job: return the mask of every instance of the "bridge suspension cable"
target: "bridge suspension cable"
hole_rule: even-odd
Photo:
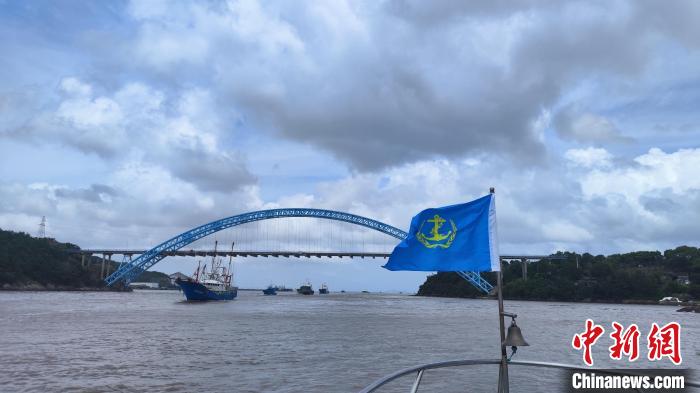
[[[164,253],[177,250],[195,241],[225,229],[240,225],[263,220],[293,217],[313,217],[344,222],[365,227],[385,234],[400,240],[407,236],[406,232],[387,224],[368,218],[348,213],[319,209],[290,208],[292,209],[275,209],[252,212],[229,217],[211,222],[184,232],[154,247],[127,264],[122,264],[117,271],[113,273],[105,279],[107,284],[111,285],[120,280],[129,283],[140,274],[164,258]],[[291,231],[286,232],[297,237],[301,228],[296,227]],[[299,238],[294,238],[294,244],[299,246]],[[342,243],[345,237],[340,237]]]

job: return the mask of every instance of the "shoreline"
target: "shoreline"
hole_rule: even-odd
[[[4,286],[0,288],[0,292],[130,292],[134,291],[130,288],[120,288],[86,287],[62,287],[52,288],[28,286],[22,287],[14,287]]]
[[[658,301],[627,299],[621,301],[609,300],[601,300],[597,301],[591,300],[584,300],[580,301],[570,300],[546,299],[530,299],[506,298],[503,300],[512,301],[539,302],[549,302],[579,304],[603,304],[626,305],[649,305],[699,308],[700,304],[692,302],[684,302],[677,304],[659,304]],[[25,286],[19,287],[6,285],[0,288],[0,292],[134,292],[135,289],[129,288],[93,287],[62,287],[48,288],[40,286]],[[444,296],[424,295],[414,294],[409,296],[436,298],[459,299],[482,300],[496,300],[496,297],[479,296],[481,297],[464,297]],[[156,291],[171,290],[177,291],[177,288],[165,288],[163,289],[136,289],[139,290]],[[259,291],[259,289],[244,288],[238,290],[245,291]]]
[[[533,299],[511,298],[505,297],[504,301],[516,301],[539,302],[554,302],[561,303],[584,304],[606,304],[629,305],[655,305],[662,306],[687,307],[698,306],[699,304],[692,302],[684,302],[677,304],[659,304],[658,301],[648,300],[625,299],[621,301],[613,300],[570,300],[548,299]],[[463,297],[447,296],[425,295],[420,295],[416,294],[415,296],[425,297],[440,298],[463,299],[495,300],[498,300],[494,297],[481,296],[479,297]]]

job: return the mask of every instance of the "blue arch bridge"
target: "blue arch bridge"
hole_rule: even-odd
[[[188,250],[184,248],[196,241],[223,230],[259,221],[289,218],[313,218],[338,221],[364,227],[394,238],[399,241],[408,236],[405,231],[373,219],[339,211],[304,208],[284,208],[257,211],[231,216],[208,223],[186,231],[171,238],[148,250],[92,249],[79,250],[84,256],[102,254],[103,266],[106,256],[110,261],[113,255],[124,255],[123,261],[116,270],[104,279],[109,286],[119,282],[127,284],[133,281],[141,274],[167,256],[193,256],[210,255],[260,257],[315,257],[386,258],[390,254],[385,252],[362,252],[312,251],[252,250],[246,251]],[[491,293],[494,287],[477,272],[465,271],[457,273],[467,281],[485,293]],[[548,258],[547,256],[525,256],[505,255],[501,259],[519,260],[523,262],[523,277],[527,277],[526,268],[527,262]]]

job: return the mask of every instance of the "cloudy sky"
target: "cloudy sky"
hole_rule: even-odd
[[[501,253],[547,253],[559,250],[600,253],[661,249],[700,244],[700,7],[700,1],[410,1],[211,2],[157,1],[0,1],[0,228],[36,233],[41,216],[48,217],[48,235],[85,247],[150,247],[188,228],[222,217],[262,208],[307,206],[354,212],[406,229],[413,214],[424,208],[472,200],[497,187]],[[385,272],[377,263],[240,262],[238,282],[242,286],[261,286],[271,282],[327,281],[332,289],[415,290],[425,274]],[[190,270],[194,261],[165,261],[156,270]]]

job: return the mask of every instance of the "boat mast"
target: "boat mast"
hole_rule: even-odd
[[[229,263],[227,273],[228,283],[229,287],[231,285],[233,272],[232,271],[232,259],[234,247],[235,242],[232,241],[231,249],[231,253],[229,255]]]
[[[211,279],[216,279],[215,274],[216,276],[216,271],[218,267],[216,264],[217,251],[218,245],[218,240],[215,240],[214,252],[212,257],[210,278]],[[211,277],[213,274],[215,276]]]

